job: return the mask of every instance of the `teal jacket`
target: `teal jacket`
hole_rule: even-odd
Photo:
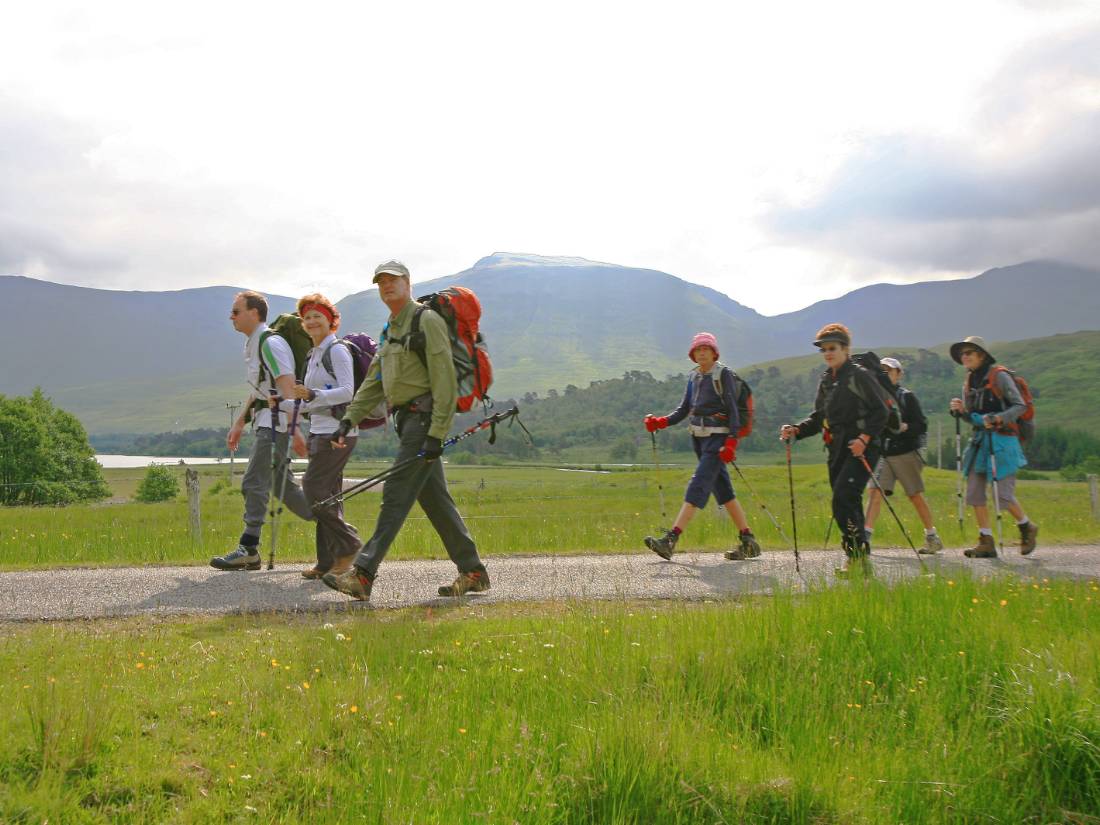
[[[996,466],[996,479],[1000,480],[1013,475],[1028,463],[1016,434],[1004,434],[984,428],[986,415],[998,414],[1005,422],[1014,422],[1027,408],[1014,382],[1006,372],[999,372],[996,377],[1003,401],[993,402],[990,393],[982,389],[982,381],[975,389],[968,391],[964,383],[964,404],[968,417],[974,427],[974,433],[963,462],[963,470],[968,474],[976,472],[991,476],[990,457],[990,443],[993,448],[993,456]]]
[[[968,474],[975,472],[991,475],[989,445],[992,438],[993,454],[996,466],[996,479],[1000,480],[1013,475],[1028,463],[1020,444],[1019,438],[1014,435],[1005,435],[992,431],[976,429],[970,444],[967,448],[963,463],[964,471]],[[975,412],[974,417],[981,418]]]

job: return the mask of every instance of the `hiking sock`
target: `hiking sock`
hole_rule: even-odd
[[[752,532],[751,528],[740,529],[739,534],[741,536],[747,536],[745,535],[751,536]]]
[[[1029,522],[1029,516],[1025,515],[1022,520],[1017,521],[1016,523],[1018,527],[1022,527],[1026,526]]]
[[[673,534],[678,537],[682,534],[682,529],[676,526],[673,526],[670,531]]]
[[[242,533],[238,543],[242,546],[249,549],[255,551],[259,544],[259,536],[254,535],[247,533]]]
[[[992,528],[979,528],[979,535],[984,535],[993,536]]]
[[[935,527],[925,529],[925,537],[933,537],[938,535],[937,530]]]

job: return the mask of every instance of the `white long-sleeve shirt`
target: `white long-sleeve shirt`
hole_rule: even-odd
[[[339,420],[330,414],[331,406],[350,403],[354,395],[354,374],[352,358],[347,346],[335,345],[338,336],[331,332],[320,344],[309,351],[304,381],[305,387],[315,392],[314,401],[302,401],[300,413],[308,412],[310,416],[310,435],[334,433],[338,428]],[[323,358],[326,350],[330,350],[330,357],[334,375],[324,368]],[[293,401],[287,399],[281,406],[286,410],[293,410]],[[353,428],[348,435],[358,435],[358,428]]]

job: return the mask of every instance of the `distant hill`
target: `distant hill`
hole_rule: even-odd
[[[902,285],[879,284],[862,288],[835,299],[819,302],[799,311],[769,318],[767,322],[784,340],[793,335],[809,336],[826,323],[840,320],[852,328],[858,346],[925,346],[932,342],[979,334],[987,340],[1012,340],[1100,328],[1100,271],[1052,261],[1033,261],[1013,266],[992,269],[973,278]]]
[[[413,284],[417,295],[451,284],[464,284],[477,291],[484,308],[483,326],[494,361],[497,398],[578,386],[640,370],[659,379],[690,367],[684,348],[693,333],[704,328],[718,335],[724,360],[738,367],[807,352],[813,335],[824,321],[841,320],[853,327],[858,346],[930,346],[968,334],[1007,339],[1100,327],[1100,272],[1052,262],[1033,262],[987,272],[971,279],[897,286],[874,285],[784,316],[766,317],[720,293],[661,272],[569,258],[497,253],[457,274]],[[228,309],[239,288],[226,286],[168,292],[124,292],[73,287],[8,275],[0,278],[0,301],[10,309],[0,331],[0,392],[21,395],[40,385],[62,408],[73,411],[92,433],[160,431],[224,425],[227,403],[243,396],[242,338],[228,323]],[[344,332],[363,330],[377,335],[388,313],[372,287],[340,300]],[[293,298],[270,295],[273,314],[293,308]]]

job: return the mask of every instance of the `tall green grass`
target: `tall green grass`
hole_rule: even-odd
[[[6,628],[1,649],[0,821],[9,822],[137,822],[606,823],[1091,822],[1100,812],[1100,586],[1090,583],[935,578],[888,588],[873,583],[798,596],[693,605],[631,603],[438,608],[301,618],[236,618],[151,624],[144,621]]]
[[[669,526],[681,501],[692,467],[664,467],[659,478],[650,467],[605,473],[565,472],[547,467],[447,467],[453,493],[483,554],[622,552],[643,550],[642,537]],[[159,504],[120,503],[62,508],[0,508],[0,568],[14,569],[67,565],[166,563],[200,564],[235,547],[242,524],[239,476],[231,486],[225,466],[202,469],[202,533],[199,542],[191,539],[185,499]],[[1092,518],[1086,484],[1048,481],[1020,481],[1017,492],[1032,518],[1041,525],[1043,543],[1095,541],[1100,538],[1100,524]],[[794,468],[800,544],[804,547],[821,546],[828,530],[830,491],[823,465]],[[928,497],[947,545],[972,545],[977,531],[969,515],[963,530],[956,525],[955,477],[948,471],[927,470]],[[744,466],[743,471],[786,533],[790,536],[790,506],[785,468]],[[734,542],[736,531],[728,518],[713,505],[691,523],[680,545],[686,549],[725,549]],[[422,512],[416,507],[392,550],[392,558],[444,558],[444,551]],[[279,543],[281,560],[305,562],[314,559],[314,528],[284,511]],[[787,546],[736,473],[733,481],[753,527],[766,550],[787,550]],[[368,538],[377,516],[380,494],[369,491],[349,501],[346,516]],[[884,507],[874,536],[878,546],[904,546],[904,537]],[[119,499],[131,496],[141,471],[126,470],[106,474]],[[915,542],[921,542],[922,528],[909,501],[895,496],[894,506]],[[387,465],[353,467],[348,476],[363,477]],[[661,514],[659,483],[664,492],[665,516]],[[1006,536],[1014,530],[1010,519],[1006,520]],[[835,529],[829,542],[837,545]]]

